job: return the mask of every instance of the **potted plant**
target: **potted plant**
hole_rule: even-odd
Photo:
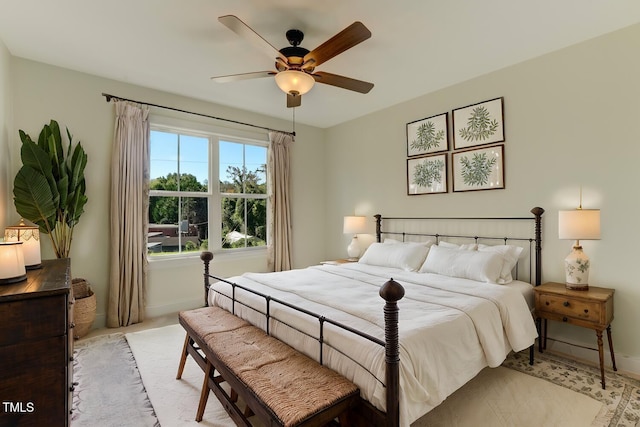
[[[55,253],[57,258],[69,258],[74,228],[78,222],[87,201],[84,173],[87,162],[87,155],[79,142],[74,145],[72,136],[67,127],[68,145],[64,150],[59,125],[54,119],[48,125],[44,125],[36,144],[24,130],[18,130],[22,142],[21,151],[22,166],[14,179],[14,202],[17,212],[23,217],[38,225],[41,232],[49,235]],[[84,307],[88,305],[93,307],[84,320],[76,318],[76,324],[83,322],[91,324],[95,318],[95,295],[90,289],[86,290],[87,282],[80,278],[85,287],[82,291],[78,290],[74,307],[75,312],[88,312]]]
[[[44,126],[36,143],[22,130],[18,130],[22,141],[21,154],[22,166],[14,180],[14,201],[18,214],[39,226],[41,232],[49,235],[57,258],[69,258],[74,227],[78,222],[87,201],[84,172],[87,162],[87,156],[79,141],[73,148],[72,136],[67,128],[69,143],[66,152],[63,148],[59,125],[54,119],[49,124]]]

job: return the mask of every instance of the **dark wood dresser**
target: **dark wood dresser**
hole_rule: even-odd
[[[68,426],[72,401],[72,378],[73,334],[69,331],[73,327],[72,310],[73,298],[71,284],[69,259],[43,260],[41,269],[28,271],[26,281],[9,285],[0,285],[0,426]]]

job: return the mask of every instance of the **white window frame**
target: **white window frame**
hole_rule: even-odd
[[[222,141],[264,147],[268,149],[269,143],[267,133],[225,128],[208,124],[154,114],[150,116],[150,130],[155,131],[176,133],[183,135],[205,138],[209,139],[209,155],[208,192],[187,192],[159,190],[150,190],[148,196],[198,197],[206,197],[208,201],[208,233],[209,251],[219,255],[238,257],[254,257],[262,251],[266,256],[266,246],[261,246],[238,248],[222,248],[222,227],[212,227],[211,224],[222,224],[222,197],[241,197],[249,199],[267,199],[267,223],[269,214],[269,202],[267,194],[221,193],[219,183],[220,168],[219,149],[219,142]],[[176,252],[175,255],[154,256],[147,254],[148,261],[153,263],[171,260],[199,257],[200,252]],[[266,172],[265,179],[270,175]]]

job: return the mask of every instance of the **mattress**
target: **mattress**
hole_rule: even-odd
[[[352,263],[337,266],[325,265],[275,273],[248,273],[228,280],[354,328],[384,341],[384,302],[377,292],[391,277],[405,287],[405,296],[399,303],[400,369],[400,425],[407,426],[439,404],[448,396],[475,376],[486,366],[498,367],[510,351],[519,351],[533,345],[537,332],[530,310],[533,291],[530,284],[515,281],[508,285],[497,285],[435,274],[408,272],[400,269]],[[382,346],[326,323],[324,331],[323,363],[359,385],[362,396],[380,410],[385,410],[385,354]],[[313,358],[319,359],[320,346],[316,338],[320,329],[318,320],[271,301],[270,315],[280,320],[270,322],[271,334]],[[231,284],[218,282],[211,285],[209,303],[231,311]],[[236,288],[235,298],[264,313],[267,304],[264,298]],[[235,314],[263,328],[267,327],[265,317],[240,304],[235,305]]]

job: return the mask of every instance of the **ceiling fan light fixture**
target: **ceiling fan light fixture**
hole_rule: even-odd
[[[287,94],[294,93],[297,95],[303,95],[310,91],[316,81],[311,75],[302,71],[294,70],[284,70],[275,75],[275,80],[279,88]]]

